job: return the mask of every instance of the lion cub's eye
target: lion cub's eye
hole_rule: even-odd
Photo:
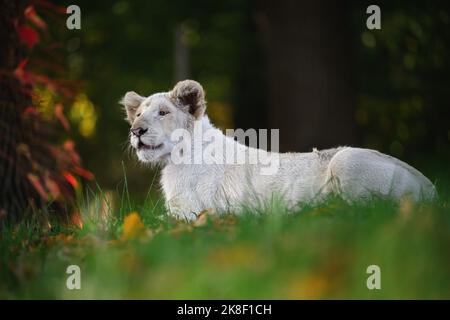
[[[159,116],[164,116],[168,114],[169,112],[168,111],[160,110],[159,112]]]
[[[136,117],[138,117],[142,114],[140,113],[136,114]]]

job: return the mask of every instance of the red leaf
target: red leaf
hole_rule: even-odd
[[[38,113],[38,111],[36,107],[32,106],[29,106],[23,111],[22,116],[25,117],[31,115],[37,115]]]
[[[53,11],[57,13],[66,14],[66,8],[63,6],[53,4],[50,2],[46,0],[35,0],[36,6],[43,9],[47,9],[49,11]]]
[[[91,172],[79,166],[77,166],[74,168],[74,172],[80,176],[88,180],[90,180],[94,179],[94,174]]]
[[[63,149],[65,150],[67,155],[69,156],[72,161],[72,162],[77,164],[80,163],[80,158],[75,149],[75,143],[72,141],[74,140],[66,140],[63,145]]]
[[[49,191],[53,198],[53,199],[57,199],[60,195],[61,194],[60,189],[56,182],[49,177],[51,176],[47,173],[44,178],[45,183],[46,187]]]
[[[14,75],[19,79],[22,81],[26,81],[26,75],[25,68],[28,62],[28,59],[24,59],[20,61],[20,62],[14,71]]]
[[[28,6],[25,10],[25,17],[37,27],[43,30],[45,30],[47,29],[47,25],[46,24],[40,17],[36,12],[33,6]]]
[[[36,190],[42,198],[46,201],[48,201],[48,197],[47,193],[41,183],[39,177],[33,174],[29,173],[28,173],[27,177]]]
[[[17,70],[24,70],[28,62],[28,59],[23,59],[23,61],[22,59],[16,69]]]
[[[18,26],[17,30],[19,35],[20,40],[24,43],[30,48],[32,48],[39,40],[39,35],[36,30],[28,26],[22,25],[23,26]]]
[[[70,173],[66,171],[63,174],[66,180],[71,184],[74,189],[77,189],[78,187],[78,182],[76,178]]]
[[[75,144],[73,140],[69,139],[67,139],[64,143],[64,149],[67,151],[71,151],[71,152],[75,150]]]
[[[68,121],[63,112],[63,108],[62,104],[59,103],[55,105],[55,107],[54,112],[56,117],[60,122],[63,126],[65,130],[69,130],[70,129],[70,125]]]

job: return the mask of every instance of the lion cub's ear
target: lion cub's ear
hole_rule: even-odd
[[[124,107],[127,116],[126,119],[131,125],[133,121],[134,121],[137,109],[145,98],[133,91],[128,91],[120,102]]]
[[[206,108],[205,94],[202,86],[197,82],[193,80],[185,80],[179,82],[175,85],[173,89],[170,93],[170,97],[177,103],[188,107],[188,112],[193,115],[196,119],[200,119],[204,115]]]

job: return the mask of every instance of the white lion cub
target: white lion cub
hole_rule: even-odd
[[[192,80],[178,82],[171,91],[154,94],[148,97],[143,97],[134,92],[127,92],[121,102],[125,108],[127,121],[131,124],[130,141],[140,161],[147,163],[157,163],[162,165],[161,184],[169,213],[183,219],[194,219],[199,212],[206,209],[213,209],[219,212],[237,212],[242,206],[251,207],[260,207],[269,203],[275,196],[280,197],[288,208],[293,208],[299,204],[319,201],[331,194],[338,194],[348,201],[369,198],[373,195],[387,196],[396,199],[408,194],[415,200],[432,200],[436,195],[435,187],[422,173],[407,164],[397,159],[373,150],[347,147],[343,147],[307,153],[284,153],[270,152],[245,146],[225,135],[213,126],[205,114],[206,106],[204,90],[200,84]],[[247,160],[252,153],[260,159],[276,164],[276,170],[262,171],[264,164],[257,161],[238,163],[229,160],[241,156]]]

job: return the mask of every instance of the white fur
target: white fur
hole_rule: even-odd
[[[261,150],[256,151],[270,158],[275,157],[279,160],[279,170],[271,175],[261,175],[261,164],[228,164],[224,161],[213,164],[175,164],[169,155],[175,145],[170,138],[175,129],[183,128],[192,133],[192,146],[197,142],[206,147],[210,143],[234,146],[241,154],[248,154],[251,149],[226,136],[212,125],[204,112],[205,105],[203,90],[199,84],[189,79],[177,84],[171,92],[155,94],[147,98],[136,99],[136,93],[128,93],[123,100],[127,113],[127,118],[134,128],[145,126],[148,132],[141,137],[142,141],[151,145],[164,144],[159,150],[137,150],[138,157],[142,162],[159,163],[163,166],[160,180],[168,211],[177,218],[194,219],[199,212],[206,209],[214,209],[218,212],[238,212],[242,207],[261,208],[269,204],[274,197],[281,198],[289,209],[303,203],[313,203],[323,200],[327,195],[337,194],[349,201],[370,198],[373,194],[397,199],[408,194],[415,200],[431,200],[437,195],[432,183],[416,169],[397,159],[373,150],[347,147],[302,153],[272,153]],[[214,130],[216,139],[212,142],[204,142],[201,134],[193,135],[194,124],[201,122],[202,132]],[[191,95],[193,89],[198,95],[197,100],[183,100],[183,95],[188,90]],[[161,108],[171,112],[163,117],[158,116],[158,112]],[[131,136],[131,145],[137,148],[137,137]],[[186,106],[182,101],[188,101]],[[141,115],[135,118],[140,111]]]

